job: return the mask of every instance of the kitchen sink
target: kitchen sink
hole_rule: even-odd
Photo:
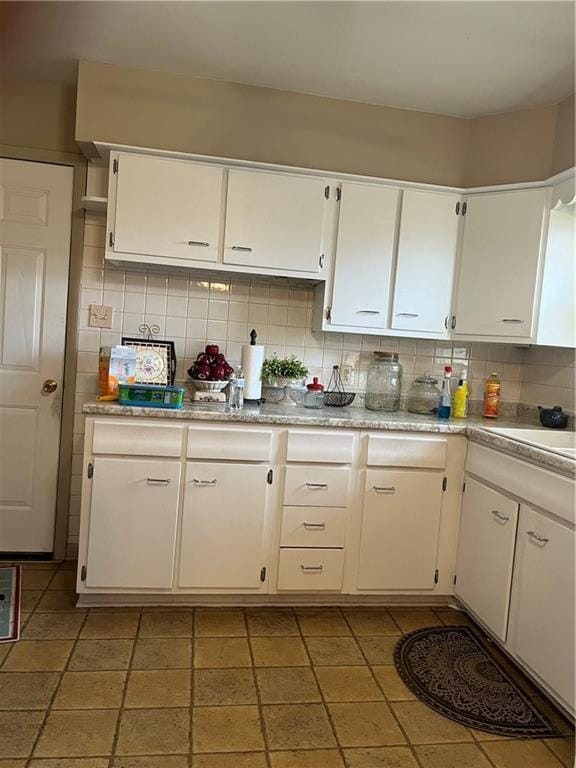
[[[490,432],[498,434],[508,438],[514,440],[572,458],[576,459],[576,432],[568,431],[533,429],[511,428],[491,428]]]

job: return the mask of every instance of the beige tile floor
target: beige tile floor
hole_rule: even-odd
[[[196,609],[95,609],[87,611],[75,608],[73,564],[36,564],[23,568],[23,629],[21,642],[0,646],[0,768],[562,768],[574,764],[574,739],[569,725],[550,707],[549,712],[566,736],[561,739],[518,741],[473,731],[444,718],[413,698],[400,680],[391,662],[394,645],[403,632],[422,626],[462,622],[461,614],[445,609]]]

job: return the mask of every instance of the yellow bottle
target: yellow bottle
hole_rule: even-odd
[[[454,394],[453,403],[453,418],[467,418],[468,414],[468,401],[469,395],[468,390],[467,375],[467,371],[462,371],[458,386]]]

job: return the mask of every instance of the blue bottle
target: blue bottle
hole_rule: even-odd
[[[452,371],[451,366],[444,366],[444,376],[443,380],[438,414],[439,418],[447,419],[450,418],[451,412],[451,400],[450,379]]]

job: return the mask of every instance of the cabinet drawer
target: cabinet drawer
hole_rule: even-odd
[[[354,434],[345,432],[309,432],[289,430],[288,434],[287,455],[287,462],[326,463],[340,463],[345,464],[352,462],[352,457]]]
[[[280,554],[277,590],[306,591],[314,591],[323,590],[340,591],[342,587],[344,554],[343,550],[333,549],[282,549]]]
[[[340,548],[344,546],[346,526],[346,512],[345,508],[315,507],[284,507],[282,520],[281,547],[313,547]]]
[[[284,504],[288,506],[292,505],[299,506],[344,507],[348,505],[349,482],[350,470],[346,468],[329,468],[313,466],[314,467],[291,467],[286,468],[286,474],[284,492]]]
[[[155,456],[180,457],[181,451],[183,427],[174,425],[160,425],[125,423],[107,420],[94,422],[93,452],[101,454]]]
[[[443,469],[446,463],[447,442],[446,438],[426,436],[399,436],[387,435],[383,436],[367,435],[367,464],[371,466],[411,467]]]
[[[202,427],[188,427],[187,458],[192,459],[206,459],[248,461],[269,461],[271,448],[272,432],[268,430],[239,429]]]

